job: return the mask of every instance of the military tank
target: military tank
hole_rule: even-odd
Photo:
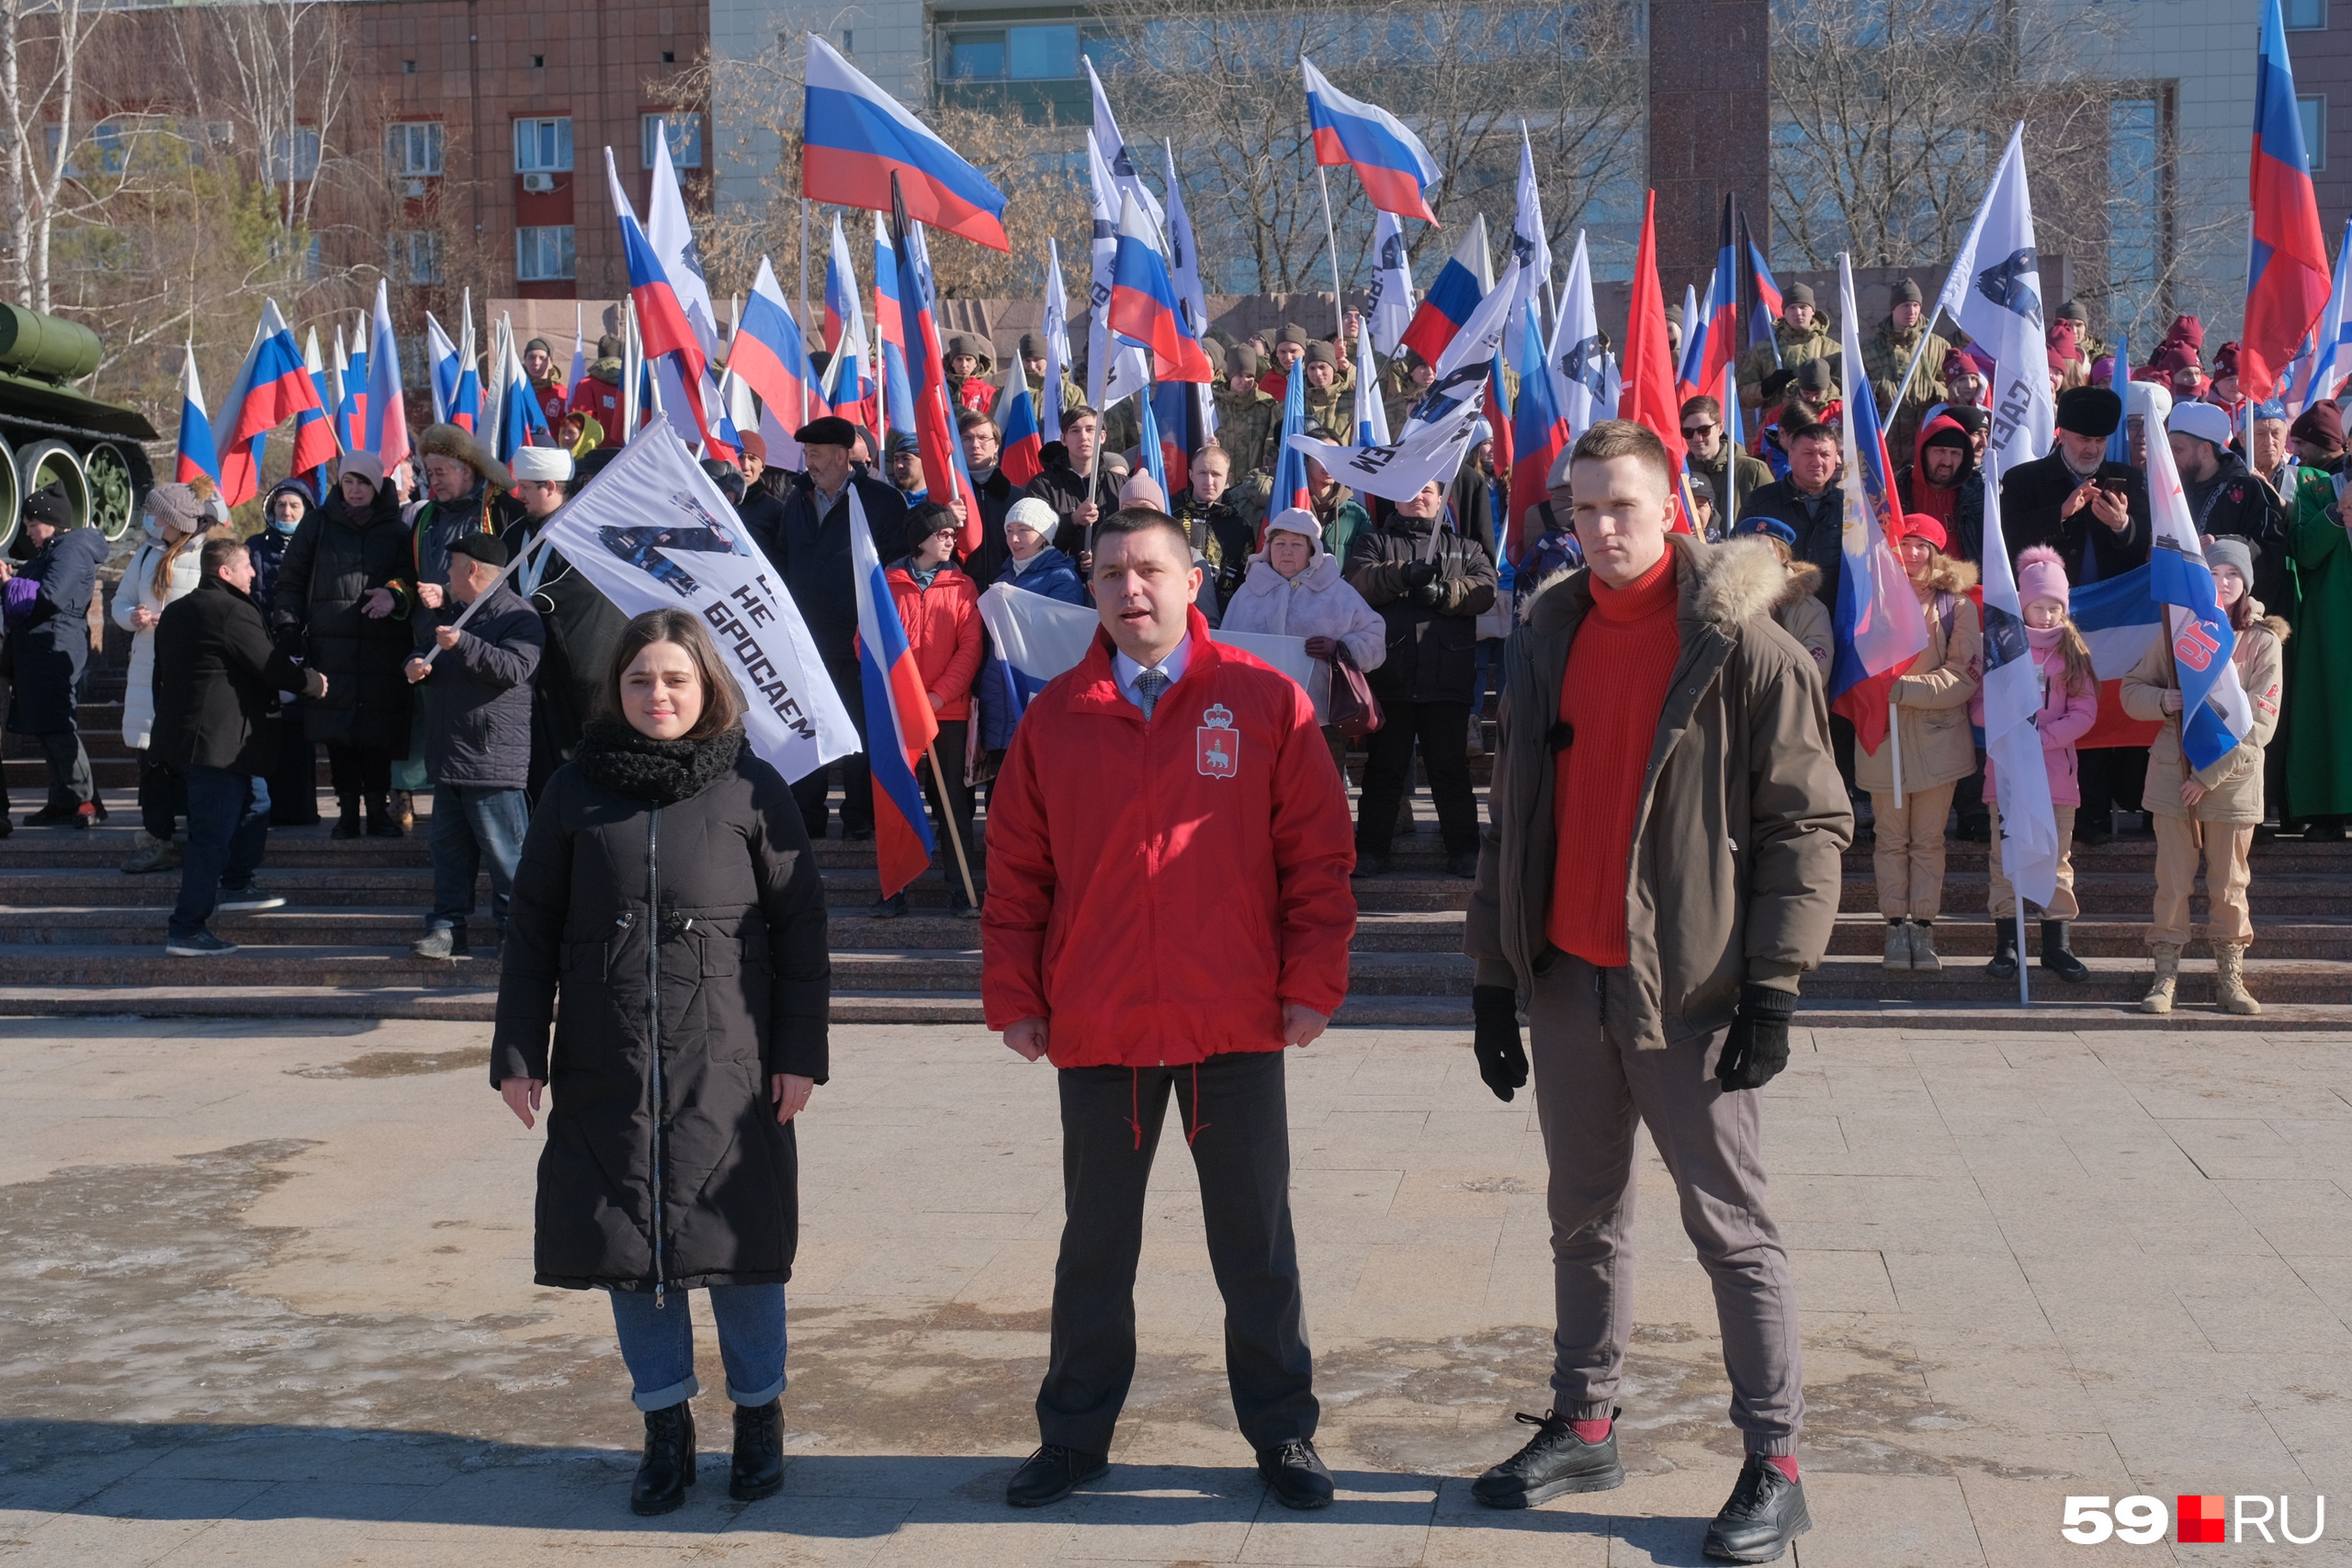
[[[87,397],[72,386],[96,371],[105,355],[100,338],[85,325],[9,304],[0,304],[0,552],[17,545],[23,497],[53,483],[64,491],[77,525],[96,525],[109,540],[120,538],[135,522],[153,478],[142,443],[161,439],[146,416],[134,409]]]

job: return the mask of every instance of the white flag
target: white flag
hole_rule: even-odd
[[[1564,390],[1563,412],[1572,442],[1600,421],[1614,417],[1617,398],[1611,385],[1611,368],[1599,326],[1585,234],[1579,231],[1555,324],[1551,354]]]
[[[1415,308],[1409,262],[1399,219],[1385,211],[1376,214],[1374,242],[1374,269],[1368,314],[1374,344],[1383,355],[1394,356]]]
[[[1041,333],[1045,348],[1045,365],[1037,408],[1037,419],[1042,441],[1060,441],[1064,386],[1069,352],[1066,287],[1058,254],[1057,241],[1049,236],[1049,262],[1043,304]]]
[[[1354,391],[1354,434],[1359,446],[1374,446],[1389,444],[1391,436],[1385,399],[1381,396],[1373,355],[1369,321],[1360,318],[1355,350],[1359,365]]]
[[[2022,149],[2022,124],[2015,130],[1992,184],[1936,303],[1996,359],[1987,452],[1999,451],[2006,466],[2040,457],[2049,450],[2054,435],[2054,407],[2047,372],[2047,343],[2035,235]]]
[[[1481,408],[1503,336],[1517,316],[1510,308],[1517,279],[1517,262],[1512,260],[1499,287],[1490,289],[1440,356],[1432,382],[1395,439],[1386,443],[1334,447],[1303,434],[1289,436],[1287,446],[1308,456],[1356,490],[1397,502],[1408,500],[1434,478],[1450,482],[1459,471],[1482,418]]]
[[[629,617],[658,608],[686,608],[705,620],[726,667],[746,698],[745,727],[752,750],[793,782],[861,745],[794,602],[776,581],[775,570],[750,544],[732,507],[672,431],[652,424],[548,521],[541,536]]]
[[[645,231],[684,312],[697,334],[706,360],[717,357],[719,343],[716,315],[670,152],[665,123],[662,133],[655,137],[654,159],[650,170]]]
[[[1092,282],[1089,329],[1088,399],[1098,412],[1149,385],[1150,359],[1147,350],[1114,342],[1107,321],[1125,187],[1115,178],[1092,131],[1088,136],[1092,205],[1091,259]]]
[[[1091,58],[1083,56],[1091,91],[1092,133],[1103,161],[1121,191],[1133,194],[1157,233],[1166,231],[1167,219],[1159,202],[1141,179],[1137,164],[1117,127]]]
[[[1552,275],[1553,258],[1543,220],[1540,195],[1526,128],[1522,120],[1522,155],[1519,173],[1511,254],[1520,265],[1516,305],[1540,294],[1544,280]]]
[[[1985,746],[1994,764],[2003,832],[1999,848],[2003,870],[2019,898],[2047,908],[2054,895],[2057,866],[2062,855],[2037,720],[2044,701],[2040,669],[2029,647],[2013,569],[2003,539],[1996,465],[1984,472],[1984,705]]]

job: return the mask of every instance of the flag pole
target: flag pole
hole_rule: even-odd
[[[1341,302],[1341,285],[1338,264],[1335,230],[1328,187],[1327,167],[1318,161],[1317,166],[1327,228],[1327,241],[1334,287],[1335,337],[1344,338],[1344,314]]]
[[[2025,900],[2020,894],[2017,894],[2012,881],[2013,895],[2016,904],[2018,958],[2019,987],[2019,1006],[2030,1007],[2029,973],[2030,965],[2026,962],[2026,931]]]
[[[496,588],[509,580],[535,555],[542,551],[547,544],[544,529],[544,520],[540,520],[542,526],[518,553],[503,567],[489,587],[464,606],[456,620],[449,624],[454,627],[462,627]],[[429,668],[443,649],[435,640],[420,656]]]
[[[808,291],[810,202],[804,190],[800,217],[799,236],[799,277],[800,329],[806,356],[806,339],[809,319],[809,296]],[[801,379],[801,399],[800,420],[802,424],[808,423],[808,389],[805,375]]]
[[[936,754],[935,736],[926,746],[926,753],[933,772],[944,828],[952,844],[967,902],[977,908],[979,903],[974,886],[965,849],[948,807],[948,794],[940,762]]]
[[[1899,733],[1899,714],[1895,698],[1891,694],[1888,701],[1889,738],[1893,773],[1893,791],[1897,810],[1904,808],[1905,794]]]

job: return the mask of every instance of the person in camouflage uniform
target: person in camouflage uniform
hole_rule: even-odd
[[[1952,344],[1928,328],[1927,310],[1919,286],[1907,276],[1895,283],[1890,304],[1890,313],[1862,344],[1863,367],[1883,417],[1890,427],[1907,419],[1915,428],[1919,415],[1927,407],[1950,400],[1950,391],[1940,374]],[[1896,384],[1917,353],[1919,362],[1904,390],[1899,408],[1895,401]],[[1838,381],[1841,387],[1849,385],[1838,363]]]
[[[1351,389],[1340,384],[1336,355],[1330,344],[1320,340],[1306,345],[1300,372],[1305,378],[1304,405],[1308,423],[1318,424],[1351,438],[1354,433]]]
[[[1817,307],[1809,285],[1792,283],[1783,292],[1782,313],[1775,326],[1775,344],[1755,344],[1741,359],[1738,373],[1739,394],[1743,407],[1757,408],[1762,403],[1761,385],[1765,378],[1778,367],[1793,374],[1811,360],[1826,358],[1838,352],[1834,323]]]
[[[1216,441],[1228,456],[1237,477],[1257,469],[1271,469],[1271,446],[1282,414],[1279,403],[1258,388],[1259,361],[1256,352],[1245,342],[1227,352],[1225,378],[1215,393],[1217,426]]]

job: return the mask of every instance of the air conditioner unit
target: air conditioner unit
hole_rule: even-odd
[[[421,178],[410,178],[405,182],[404,192],[407,197],[413,199],[422,199],[425,194],[425,182]]]
[[[549,173],[539,172],[524,174],[522,182],[525,192],[543,194],[552,192],[555,186],[554,175]]]

